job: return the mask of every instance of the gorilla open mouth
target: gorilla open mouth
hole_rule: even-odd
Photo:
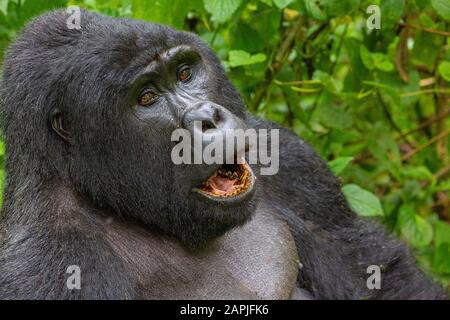
[[[233,164],[223,164],[205,181],[198,186],[193,190],[213,200],[217,200],[225,202],[229,201],[242,200],[252,193],[254,188],[255,176],[251,168],[245,160],[242,164],[237,163]]]

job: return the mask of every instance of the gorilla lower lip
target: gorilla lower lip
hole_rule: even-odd
[[[252,185],[252,182],[254,178],[252,171],[248,164],[246,162],[242,164],[224,164],[218,169],[203,183],[194,190],[212,197],[223,198],[232,198],[242,194],[249,190]]]

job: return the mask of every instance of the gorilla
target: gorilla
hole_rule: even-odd
[[[197,36],[161,25],[128,19],[113,18],[81,10],[81,29],[68,29],[66,11],[57,10],[42,15],[29,23],[10,47],[5,58],[1,86],[1,123],[7,151],[4,199],[0,229],[0,299],[447,299],[446,292],[419,269],[406,246],[388,234],[377,223],[358,218],[348,205],[326,163],[301,139],[289,131],[249,113],[237,91],[229,81],[217,57]],[[273,176],[258,174],[261,165],[235,161],[209,164],[174,164],[170,154],[175,144],[170,135],[178,128],[206,135],[230,129],[249,128],[279,130],[279,172]],[[380,288],[368,287],[368,267],[374,265],[381,269]],[[248,158],[249,145],[233,150],[232,159]],[[70,286],[73,275],[79,275],[79,285]]]

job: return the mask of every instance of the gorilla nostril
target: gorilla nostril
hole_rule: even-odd
[[[215,108],[213,112],[213,119],[214,123],[218,123],[222,120],[219,109]]]
[[[202,123],[202,132],[204,132],[210,129],[212,129],[216,128],[214,124],[211,121],[207,120],[203,120]]]

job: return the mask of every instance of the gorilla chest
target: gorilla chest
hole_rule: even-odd
[[[175,240],[155,235],[143,230],[131,231],[114,224],[108,227],[110,243],[122,259],[133,278],[140,296],[151,299],[289,299],[294,288],[298,273],[299,263],[296,246],[287,224],[273,217],[267,209],[259,208],[251,221],[243,226],[232,230],[214,241],[206,248],[198,252],[187,251]]]

